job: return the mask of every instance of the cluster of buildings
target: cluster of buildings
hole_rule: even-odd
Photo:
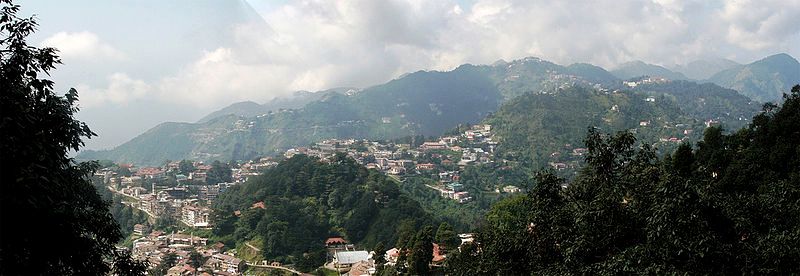
[[[326,268],[336,271],[341,275],[358,276],[363,276],[374,275],[376,271],[374,257],[378,254],[382,254],[387,266],[396,266],[401,253],[408,253],[408,249],[398,248],[393,248],[383,252],[379,252],[360,250],[356,250],[354,245],[350,244],[341,237],[332,237],[327,239],[325,243],[328,251],[328,261],[325,265]],[[430,263],[430,266],[435,267],[443,265],[447,256],[444,248],[438,244],[432,243],[433,250]],[[473,242],[472,234],[460,234],[461,244],[469,243]]]
[[[375,169],[390,175],[402,176],[407,175],[424,175],[438,181],[439,185],[430,187],[440,191],[442,196],[461,202],[469,202],[472,198],[467,191],[457,191],[449,188],[448,184],[459,181],[459,173],[467,165],[495,163],[494,151],[498,144],[493,138],[490,124],[474,125],[459,135],[442,137],[437,141],[426,141],[413,148],[410,144],[383,143],[378,141],[351,139],[331,139],[322,141],[310,147],[298,147],[287,150],[284,154],[287,159],[297,154],[302,154],[317,157],[324,161],[329,160],[337,153],[344,153],[369,169]]]
[[[141,237],[133,241],[132,255],[135,259],[147,261],[150,269],[158,267],[171,255],[175,255],[176,263],[168,269],[167,275],[240,275],[246,269],[246,262],[229,254],[223,253],[224,246],[220,243],[209,245],[208,239],[182,233],[166,233],[159,231],[150,232],[146,225],[135,225],[135,233]],[[194,263],[191,257],[192,252],[199,254],[201,263]]]

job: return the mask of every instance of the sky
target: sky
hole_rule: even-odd
[[[86,122],[99,136],[87,141],[87,149],[108,149],[124,142],[165,121],[194,122],[209,113],[235,102],[248,100],[261,103],[298,90],[316,91],[336,87],[366,87],[386,82],[405,73],[421,70],[450,70],[464,63],[489,64],[500,59],[508,61],[533,56],[565,65],[578,62],[587,62],[607,68],[633,60],[668,66],[708,58],[727,58],[744,64],[777,53],[787,53],[797,58],[800,52],[800,0],[686,0],[598,0],[594,1],[480,0],[429,0],[279,1],[236,0],[118,1],[88,0],[67,1],[27,0],[19,2],[26,17],[35,14],[40,25],[38,32],[29,38],[29,44],[58,48],[64,64],[50,74],[60,92],[76,87],[80,97],[78,119]]]

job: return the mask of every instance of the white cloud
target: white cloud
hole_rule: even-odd
[[[125,54],[111,46],[102,42],[96,34],[86,31],[80,32],[59,32],[49,37],[42,41],[41,46],[58,48],[60,57],[67,59],[75,59],[100,61],[109,60],[121,60],[125,59]]]
[[[79,103],[81,107],[89,108],[107,104],[122,105],[126,105],[131,101],[142,98],[148,95],[152,90],[151,86],[141,80],[134,79],[123,73],[113,73],[107,77],[108,82],[108,86],[104,88],[94,88],[88,85],[82,84],[76,86],[80,100]]]
[[[511,60],[529,56],[536,56],[562,64],[589,62],[608,68],[620,63],[637,59],[664,65],[683,63],[709,56],[734,57],[746,62],[780,51],[798,50],[787,43],[800,38],[800,0],[776,1],[634,0],[561,1],[477,0],[470,6],[451,1],[373,0],[338,1],[311,0],[290,2],[258,12],[264,20],[231,26],[234,41],[218,48],[208,49],[195,61],[180,68],[175,74],[151,82],[156,97],[162,101],[210,109],[243,100],[264,101],[292,90],[315,90],[344,86],[363,87],[384,82],[407,72],[426,69],[449,70],[463,63],[487,64],[499,59]],[[48,40],[62,41],[64,55],[85,55],[104,51],[106,56],[115,56],[117,52],[90,33],[59,34]]]

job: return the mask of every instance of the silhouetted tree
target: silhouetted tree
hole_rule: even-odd
[[[0,168],[0,218],[0,275],[103,275],[112,272],[124,275],[143,273],[144,265],[130,260],[130,255],[116,249],[115,243],[122,239],[119,227],[109,212],[107,203],[102,200],[88,178],[97,166],[97,162],[77,164],[68,156],[68,151],[78,151],[84,144],[82,140],[95,135],[86,124],[74,119],[77,108],[78,94],[72,88],[63,97],[53,92],[53,81],[39,78],[40,74],[48,74],[60,61],[54,48],[38,48],[27,45],[26,38],[35,31],[37,24],[34,18],[21,18],[17,16],[20,7],[9,0],[0,0],[0,90]]]

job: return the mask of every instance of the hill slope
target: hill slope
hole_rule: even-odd
[[[311,102],[316,101],[324,97],[329,93],[338,93],[343,94],[349,91],[355,91],[355,88],[337,88],[323,91],[314,92],[302,91],[297,91],[288,96],[275,98],[264,104],[259,104],[251,101],[239,102],[230,105],[217,111],[215,111],[198,120],[198,123],[204,123],[216,118],[228,115],[233,115],[247,117],[253,117],[282,109],[292,109],[301,108]]]
[[[492,66],[463,65],[449,72],[422,71],[409,74],[381,85],[370,87],[351,95],[328,93],[298,109],[285,110],[252,117],[229,115],[194,124],[181,124],[173,129],[163,126],[152,130],[112,150],[82,152],[77,159],[104,159],[141,164],[158,164],[166,160],[194,159],[199,160],[219,159],[223,160],[252,158],[261,155],[274,153],[287,147],[302,146],[327,138],[359,138],[380,139],[416,135],[436,136],[462,123],[476,123],[495,110],[502,102],[525,93],[543,93],[563,86],[580,85],[591,86],[596,82],[613,83],[616,79],[600,67],[582,66],[563,67],[534,57],[510,62],[500,62]],[[167,150],[157,144],[173,145]]]
[[[734,89],[747,96],[755,100],[763,102],[770,101],[779,101],[784,93],[788,93],[792,85],[800,82],[800,63],[794,58],[787,54],[776,54],[754,62],[749,64],[737,67],[720,72],[711,77],[708,81],[715,83],[723,87]]]
[[[623,63],[610,72],[619,79],[629,79],[644,76],[657,77],[661,77],[672,80],[683,80],[688,79],[683,74],[675,72],[661,66],[645,63],[641,61],[633,61],[631,62]]]
[[[719,72],[729,69],[737,67],[742,65],[730,60],[721,58],[713,58],[711,59],[705,59],[693,61],[684,65],[678,65],[671,68],[673,71],[681,73],[690,79],[699,80],[707,79]]]
[[[509,101],[483,122],[493,125],[496,136],[500,139],[499,154],[508,159],[522,161],[534,167],[546,166],[550,162],[563,162],[575,158],[568,157],[586,135],[588,127],[598,127],[608,132],[632,129],[641,141],[667,148],[675,147],[679,141],[662,141],[663,137],[693,140],[698,138],[709,119],[736,130],[748,122],[745,118],[750,118],[759,111],[760,105],[733,91],[711,84],[698,84],[686,81],[677,81],[660,84],[640,85],[635,90],[612,93],[580,87],[572,87],[545,94],[528,94]]]

